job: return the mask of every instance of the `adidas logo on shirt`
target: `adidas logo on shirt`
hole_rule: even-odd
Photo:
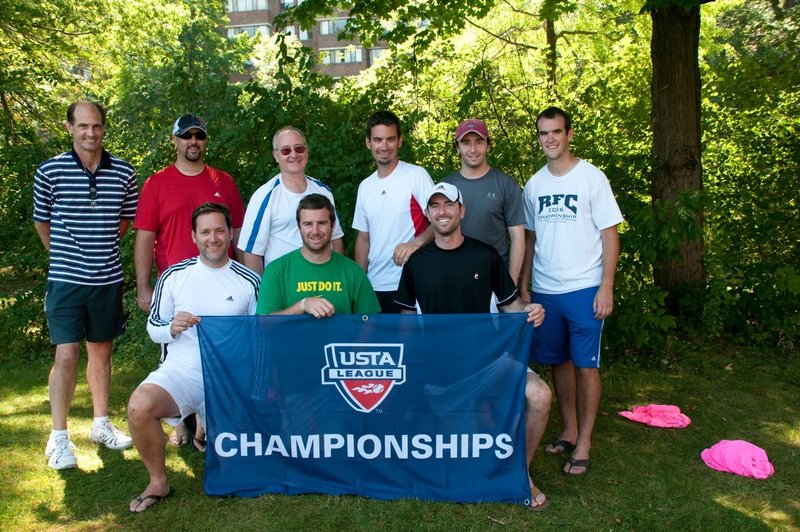
[[[233,302],[234,300],[232,296],[227,296],[229,297],[225,300],[228,301],[229,301]]]

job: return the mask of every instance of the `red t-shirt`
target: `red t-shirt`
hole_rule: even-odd
[[[205,202],[214,202],[226,205],[230,209],[233,229],[240,229],[243,223],[244,211],[240,194],[231,176],[224,172],[208,166],[199,174],[195,176],[185,175],[172,165],[148,177],[141,189],[133,228],[156,232],[154,255],[159,276],[168,267],[180,261],[198,255],[198,250],[191,237],[191,214],[196,207]],[[229,254],[233,257],[233,245],[230,245]]]

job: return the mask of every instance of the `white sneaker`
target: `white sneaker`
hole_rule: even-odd
[[[62,435],[50,439],[46,447],[45,454],[48,458],[48,463],[49,467],[58,470],[73,468],[77,467],[77,459],[75,455],[75,447],[66,435]]]
[[[132,439],[117,428],[108,420],[103,423],[93,427],[88,438],[93,442],[100,443],[113,450],[123,450],[132,447]]]

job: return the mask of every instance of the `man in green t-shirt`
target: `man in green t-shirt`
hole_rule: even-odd
[[[307,313],[319,319],[337,314],[370,314],[380,312],[380,305],[365,272],[353,261],[333,251],[331,247],[331,238],[335,221],[335,210],[329,199],[321,194],[311,194],[301,199],[296,212],[296,217],[303,244],[301,248],[287,254],[269,263],[263,275],[256,310],[256,314],[299,315]]]

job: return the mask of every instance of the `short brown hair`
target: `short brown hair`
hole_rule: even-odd
[[[192,231],[196,231],[196,221],[199,216],[206,214],[215,212],[223,214],[225,218],[228,230],[230,230],[232,225],[230,211],[225,205],[211,202],[206,202],[195,208],[192,214]]]
[[[314,210],[327,209],[329,212],[329,217],[332,227],[335,223],[336,216],[335,209],[331,201],[324,195],[316,193],[312,193],[302,198],[299,203],[296,212],[296,220],[299,226],[300,222],[300,210]]]

